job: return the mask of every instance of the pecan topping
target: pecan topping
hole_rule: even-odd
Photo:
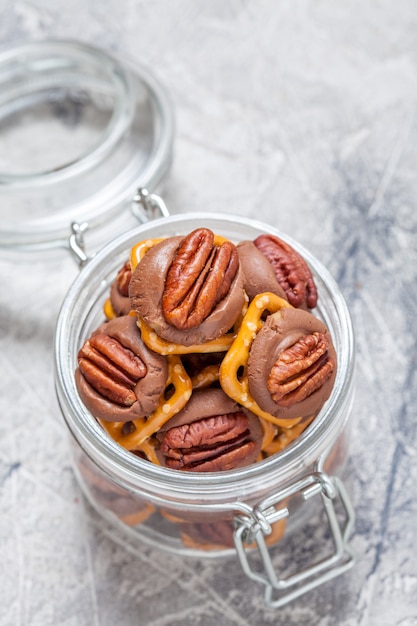
[[[126,261],[122,268],[118,271],[116,279],[117,288],[120,294],[124,297],[129,297],[129,286],[132,273],[131,268],[130,261]]]
[[[236,275],[239,263],[236,247],[230,242],[225,242],[220,246],[214,245],[214,235],[208,228],[198,228],[185,237],[178,248],[168,271],[162,296],[162,311],[167,322],[179,329],[189,329],[199,326],[227,294]]]
[[[107,317],[111,319],[114,316],[119,317],[128,314],[130,310],[129,287],[132,274],[130,261],[126,261],[119,270],[116,277],[111,286],[110,291],[110,297],[111,311],[108,311]]]
[[[267,386],[272,398],[277,405],[286,407],[305,399],[320,388],[333,373],[335,366],[334,360],[328,356],[329,340],[328,335],[318,332],[313,333],[302,337],[294,344],[282,351],[272,368],[267,382]]]
[[[290,246],[279,238],[272,235],[261,235],[253,242],[256,246],[265,256],[273,267],[278,282],[285,292],[288,300],[291,305],[297,308],[305,306],[311,309],[315,307],[317,303],[317,289],[311,272],[303,258]]]
[[[136,355],[114,338],[107,335],[98,333],[86,341],[78,354],[79,369],[89,384],[102,396],[114,403],[123,406],[131,406],[137,399],[134,392],[134,388],[139,379],[143,378],[147,372],[147,368],[141,358]]]
[[[170,468],[195,471],[221,471],[234,468],[253,451],[257,444],[250,439],[250,430],[248,417],[241,411],[233,413],[208,417],[191,423],[173,427],[166,432],[161,443],[161,452],[166,456],[166,466]]]

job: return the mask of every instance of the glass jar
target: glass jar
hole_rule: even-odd
[[[77,41],[38,41],[0,51],[0,162],[0,195],[3,217],[0,229],[0,252],[22,258],[27,251],[33,262],[34,252],[69,248],[82,268],[62,305],[56,329],[55,359],[57,395],[70,436],[73,467],[84,493],[99,513],[125,535],[126,542],[144,541],[153,546],[179,554],[213,557],[236,555],[247,575],[264,586],[266,603],[276,607],[347,569],[354,562],[349,540],[354,515],[340,477],[347,449],[346,425],[352,401],[354,347],[352,327],[346,303],[328,272],[310,253],[268,225],[232,216],[209,214],[170,216],[162,201],[143,188],[156,189],[171,164],[174,130],[173,110],[165,90],[148,70]],[[78,348],[103,319],[102,307],[110,285],[128,255],[130,247],[140,240],[185,233],[202,225],[234,241],[253,238],[265,232],[278,235],[296,248],[310,265],[321,296],[316,313],[328,325],[338,356],[338,371],[332,395],[311,425],[283,452],[240,470],[205,474],[174,471],[146,462],[115,443],[91,416],[79,399],[74,380]],[[334,549],[330,554],[316,558],[308,567],[290,574],[276,572],[271,555],[275,547],[314,514],[326,518]],[[100,249],[91,259],[84,249],[84,236],[87,231],[88,249]],[[261,567],[253,567],[253,554],[260,559]],[[146,224],[136,228],[137,218]],[[165,216],[153,221],[156,213]]]
[[[197,213],[157,219],[117,238],[107,245],[86,264],[65,297],[57,323],[55,353],[57,397],[72,439],[72,454],[75,472],[85,495],[98,512],[125,533],[126,539],[144,541],[158,548],[185,555],[221,556],[236,552],[247,575],[264,585],[266,603],[277,606],[349,568],[354,560],[348,537],[353,525],[353,512],[345,489],[338,475],[343,467],[346,451],[346,425],[353,398],[352,385],[354,354],[353,331],[347,306],[335,282],[326,269],[306,250],[280,232],[265,224],[222,214]],[[254,238],[265,232],[277,235],[292,245],[307,261],[313,273],[319,292],[319,304],[314,313],[328,325],[338,356],[338,371],[331,396],[309,427],[283,451],[251,466],[226,472],[198,473],[171,470],[141,459],[113,441],[85,408],[77,393],[74,377],[78,349],[103,320],[103,305],[118,270],[128,258],[130,248],[139,241],[187,233],[195,228],[204,226],[235,242]],[[269,545],[278,542],[284,533],[296,532],[297,526],[311,516],[318,504],[323,507],[334,544],[334,553],[287,577],[282,577],[273,569]],[[263,568],[261,572],[251,566],[250,556],[255,550],[260,556]],[[341,507],[343,513],[341,521],[335,511]]]

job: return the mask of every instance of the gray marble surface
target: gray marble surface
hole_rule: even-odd
[[[0,260],[0,626],[229,625],[417,626],[417,416],[416,375],[417,251],[417,15],[414,0],[381,1],[225,0],[202,1],[74,0],[67,2],[44,0],[1,2],[0,43],[4,45],[47,37],[76,37],[126,56],[152,69],[170,91],[176,110],[177,128],[174,163],[165,183],[165,198],[172,211],[213,210],[259,218],[274,225],[306,245],[331,270],[350,304],[357,337],[356,397],[351,419],[352,441],[345,480],[357,514],[353,543],[358,559],[354,569],[277,611],[265,607],[257,584],[245,579],[235,560],[187,560],[150,549],[127,550],[112,538],[112,530],[87,508],[69,465],[67,438],[54,395],[52,352],[54,326],[61,300],[78,270],[67,255],[27,262]],[[4,206],[0,208],[1,221],[7,220]]]

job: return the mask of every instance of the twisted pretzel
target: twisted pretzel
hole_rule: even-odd
[[[132,513],[121,516],[122,515],[118,515],[119,519],[127,525],[130,526],[135,526],[141,524],[155,511],[155,507],[151,504],[147,504],[142,510]]]
[[[152,350],[162,355],[177,355],[195,353],[202,353],[225,352],[230,348],[235,336],[234,332],[228,333],[217,339],[208,342],[186,346],[167,341],[159,337],[154,330],[147,325],[139,316],[138,319],[138,324],[144,343]]]
[[[289,419],[280,419],[262,410],[250,394],[247,373],[247,363],[251,346],[254,339],[264,323],[262,319],[265,312],[274,313],[284,308],[293,308],[287,301],[272,293],[266,292],[256,296],[251,302],[243,319],[238,333],[222,362],[220,368],[220,383],[225,393],[263,419],[279,426],[289,427],[298,423],[301,418]]]
[[[277,435],[278,429],[276,425],[271,422],[264,419],[260,417],[260,421],[262,429],[263,436],[262,440],[261,451],[262,452],[269,446]]]
[[[136,244],[131,248],[130,257],[131,269],[134,270],[140,261],[149,250],[150,249],[157,244],[166,239],[166,237],[162,238],[153,238],[141,241]]]
[[[205,367],[191,378],[192,386],[193,390],[206,388],[211,386],[213,382],[219,381],[219,365],[212,364]]]
[[[103,311],[106,318],[109,321],[116,318],[117,316],[112,306],[110,298],[107,298],[103,306]]]
[[[168,376],[165,389],[174,387],[174,393],[167,399],[162,395],[157,408],[146,418],[131,421],[135,428],[133,432],[127,433],[123,432],[124,422],[108,422],[103,420],[99,420],[100,423],[107,432],[115,441],[128,450],[133,451],[143,451],[147,457],[151,456],[150,460],[154,461],[156,457],[152,442],[149,438],[161,428],[166,422],[183,408],[191,396],[192,390],[192,385],[191,380],[184,368],[179,357],[175,355],[168,357]]]
[[[160,463],[155,451],[156,439],[151,436],[140,444],[136,449],[135,447],[135,452],[139,451],[143,453],[147,460],[155,464],[160,465]]]
[[[306,420],[291,427],[285,428],[280,427],[278,433],[276,436],[270,443],[261,448],[265,456],[270,456],[279,452],[285,448],[301,434],[314,419],[315,415],[313,415]]]

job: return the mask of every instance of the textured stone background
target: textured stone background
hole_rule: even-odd
[[[353,543],[359,557],[355,569],[278,611],[265,608],[257,585],[245,579],[235,562],[187,561],[145,548],[134,554],[110,539],[111,530],[86,509],[69,466],[66,437],[53,392],[52,349],[54,325],[61,300],[77,269],[68,257],[29,264],[0,261],[0,626],[30,626],[196,625],[249,626],[266,624],[342,626],[417,626],[417,562],[416,545],[417,493],[416,363],[417,263],[417,12],[413,0],[348,0],[344,2],[293,0],[214,0],[210,1],[62,0],[0,1],[0,43],[5,44],[47,37],[75,37],[124,55],[152,69],[168,88],[176,108],[177,134],[174,165],[166,182],[165,198],[172,212],[223,210],[268,221],[306,245],[333,272],[351,306],[358,343],[357,391],[352,418],[352,444],[346,481],[358,515]],[[0,208],[1,221],[7,219],[4,206]]]

